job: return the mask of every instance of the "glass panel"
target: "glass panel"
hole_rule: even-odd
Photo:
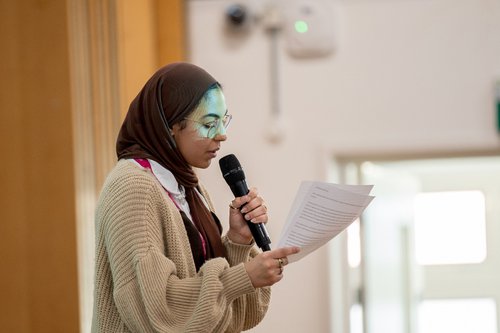
[[[450,192],[438,192],[418,193],[415,199],[415,230],[417,263],[424,265],[478,263],[483,261],[486,257],[485,203],[485,198],[483,193],[479,191],[454,191]]]
[[[350,225],[347,230],[348,250],[348,262],[350,267],[354,268],[359,266],[361,261],[361,253],[360,230],[360,223],[359,218]]]
[[[357,304],[353,304],[350,309],[350,333],[362,333],[364,332],[363,327],[363,311],[362,307],[358,302]]]
[[[462,333],[480,332],[481,333],[497,333],[496,316],[496,305],[494,299],[456,299],[452,300],[429,300],[421,302],[419,306],[418,333],[441,333],[445,332]]]

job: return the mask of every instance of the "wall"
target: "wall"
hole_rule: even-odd
[[[184,56],[184,8],[182,0],[114,1],[86,0],[54,1],[28,1],[0,1],[0,24],[2,52],[0,58],[2,78],[0,82],[0,139],[4,146],[0,177],[1,190],[0,197],[0,243],[2,271],[0,278],[0,327],[7,332],[70,332],[89,331],[92,312],[93,266],[93,210],[96,198],[104,177],[114,163],[114,144],[118,128],[130,102],[144,82],[160,63],[182,60]],[[80,291],[80,315],[78,295]]]
[[[2,50],[0,57],[2,78],[0,82],[0,141],[3,147],[0,177],[0,251],[1,255],[0,294],[0,326],[3,332],[78,332],[78,299],[76,253],[75,210],[71,109],[70,102],[66,3],[62,1],[2,1],[0,5],[0,25]]]
[[[120,79],[118,83],[120,87],[121,117],[125,117],[129,105],[148,79],[159,67],[171,62],[185,60],[185,38],[184,5],[181,0],[147,0],[143,1],[123,0],[115,3],[116,16],[117,46]]]
[[[329,57],[317,59],[296,59],[287,55],[285,41],[281,36],[278,41],[281,102],[286,131],[282,143],[274,144],[267,139],[271,125],[270,88],[270,39],[261,24],[254,24],[248,32],[236,38],[228,32],[224,24],[224,9],[232,2],[219,0],[210,1],[190,0],[189,5],[188,45],[190,60],[204,67],[223,83],[230,112],[234,115],[228,139],[219,155],[235,152],[245,169],[249,184],[257,186],[270,207],[269,231],[276,244],[299,182],[307,179],[326,180],[327,176],[325,158],[334,155],[433,154],[472,151],[496,151],[500,147],[495,125],[493,84],[500,76],[500,3],[495,0],[393,0],[367,1],[359,0],[330,2],[336,12],[337,51]],[[254,332],[304,332],[328,332],[332,308],[328,300],[328,253],[324,248],[301,261],[286,268],[284,280],[275,287],[271,308],[265,320]],[[211,192],[221,217],[225,214],[231,194],[221,177],[217,166],[199,172]],[[264,7],[267,1],[252,1],[253,8]]]
[[[184,29],[184,9],[182,0],[112,1],[90,0],[70,0],[68,4],[68,15],[69,49],[71,69],[71,81],[75,152],[74,157],[76,190],[80,308],[80,332],[89,332],[92,320],[94,280],[94,215],[95,205],[105,177],[116,162],[115,144],[118,131],[130,103],[152,73],[163,63],[181,60],[184,55],[183,33]]]

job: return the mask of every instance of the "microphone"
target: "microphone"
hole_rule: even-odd
[[[232,153],[219,160],[220,169],[225,180],[229,186],[234,196],[239,197],[246,195],[249,191],[245,178],[245,175],[241,166],[237,158]],[[271,242],[266,229],[264,223],[253,223],[247,220],[247,224],[256,243],[263,251],[269,251],[271,250],[270,246]]]

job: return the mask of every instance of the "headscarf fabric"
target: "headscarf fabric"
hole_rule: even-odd
[[[186,197],[194,224],[204,239],[206,246],[206,253],[205,260],[217,257],[226,257],[226,252],[221,240],[222,227],[220,223],[206,207],[196,190],[199,185],[197,177],[193,169],[187,162],[176,147],[169,129],[175,124],[180,122],[193,112],[200,102],[206,91],[217,82],[212,76],[203,69],[190,63],[180,62],[164,66],[154,73],[131,103],[118,135],[116,150],[118,159],[133,158],[144,158],[154,160],[173,173],[178,183],[184,186],[186,193]],[[191,248],[197,269],[203,264],[204,260],[200,260],[200,245],[201,239],[188,232]],[[184,220],[188,218],[182,214]]]

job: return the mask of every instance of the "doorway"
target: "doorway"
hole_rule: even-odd
[[[500,291],[498,287],[500,280],[500,185],[500,156],[474,156],[464,157],[402,159],[350,159],[340,163],[343,183],[375,184],[372,192],[376,197],[359,221],[353,224],[347,232],[348,289],[349,333],[430,333],[443,332],[466,333],[473,332],[498,333],[500,313]]]

